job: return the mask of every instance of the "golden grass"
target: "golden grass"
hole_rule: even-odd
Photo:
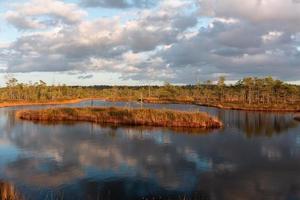
[[[11,184],[3,182],[0,182],[0,199],[5,200],[21,200],[23,199],[19,193],[17,191],[15,187]]]
[[[93,100],[104,100],[106,99],[94,98],[82,98],[80,99],[64,99],[60,100],[38,101],[14,101],[4,102],[0,102],[0,108],[8,107],[23,106],[30,106],[47,105],[55,105],[68,104],[72,104],[79,103],[84,101]]]
[[[98,108],[57,108],[41,110],[30,110],[20,111],[16,113],[17,117],[24,120],[41,121],[51,122],[64,121],[85,121],[98,123],[103,124],[108,123],[118,125],[135,125],[167,127],[177,127],[200,128],[217,128],[222,127],[223,124],[217,118],[212,117],[205,113],[195,112],[186,112],[170,110],[142,109],[114,108],[116,107],[104,108],[100,107]]]
[[[203,103],[196,100],[194,100],[186,98],[162,99],[158,98],[146,98],[145,97],[144,102],[148,103],[165,104],[171,103],[186,104],[192,104],[201,106],[214,107],[222,109],[231,110],[236,110],[253,111],[274,112],[300,112],[300,105],[298,104],[250,104],[235,102],[236,103],[230,102],[215,102]]]

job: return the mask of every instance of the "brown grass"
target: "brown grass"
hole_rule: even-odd
[[[68,104],[72,104],[79,103],[83,101],[94,100],[103,100],[105,99],[95,98],[83,98],[81,99],[66,99],[58,100],[50,101],[52,100],[46,101],[14,101],[4,102],[0,102],[0,108],[8,107],[23,106],[30,106],[47,105],[53,105]]]
[[[17,112],[17,117],[24,120],[41,121],[47,122],[68,121],[85,121],[98,123],[103,124],[108,123],[118,125],[135,125],[167,127],[177,127],[200,128],[217,128],[222,127],[222,122],[215,118],[210,116],[206,113],[194,112],[187,112],[167,110],[143,109],[138,109],[116,108],[115,107],[105,108],[100,107],[98,108],[59,108],[40,110],[29,110],[21,111]]]
[[[234,103],[223,102],[219,102],[203,103],[196,100],[179,98],[171,99],[148,98],[147,99],[146,97],[143,101],[147,103],[166,104],[172,103],[177,104],[175,103],[182,104],[192,104],[202,106],[212,107],[229,110],[236,110],[253,111],[274,112],[300,112],[300,105],[298,104],[248,104],[236,102]]]
[[[23,199],[20,194],[16,191],[16,188],[11,184],[3,182],[0,182],[0,199],[5,200],[21,200]]]
[[[214,107],[227,110],[235,110],[252,111],[271,112],[299,112],[300,110],[300,106],[298,105],[289,105],[291,106],[277,104],[267,105],[261,104],[257,105],[253,104],[247,104],[229,103],[221,103],[223,104],[217,103],[213,104],[209,104],[203,103],[205,104],[200,103],[196,103],[196,105],[212,107]]]

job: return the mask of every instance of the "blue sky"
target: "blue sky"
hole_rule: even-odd
[[[6,11],[7,3],[3,1],[1,2],[0,3],[0,12],[1,16],[0,23],[0,42],[4,43],[5,42],[9,42],[15,40],[18,34],[16,29],[11,26],[9,26],[3,18],[3,16]]]
[[[215,80],[221,75],[225,75],[229,81],[234,81],[246,76],[270,76],[294,83],[299,83],[300,65],[300,4],[294,1],[276,0],[250,0],[241,5],[239,0],[162,0],[158,1],[142,0],[131,1],[123,0],[20,0],[16,1],[0,1],[0,68],[2,77],[7,73],[13,74],[22,82],[37,81],[42,79],[51,84],[86,85],[100,85],[105,84],[116,85],[161,84],[166,81],[178,84],[190,84],[198,81]],[[5,80],[1,78],[0,85],[4,85]]]

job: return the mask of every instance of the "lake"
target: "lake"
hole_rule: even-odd
[[[241,111],[223,110],[192,105],[170,104],[144,104],[120,102],[116,103],[100,101],[86,101],[77,104],[63,105],[63,107],[108,106],[144,107],[193,111],[204,111],[220,118],[224,122],[225,128],[218,130],[204,131],[192,129],[175,129],[144,127],[124,127],[102,126],[90,123],[71,123],[45,124],[19,120],[15,118],[15,111],[22,109],[40,109],[48,106],[31,106],[4,108],[0,109],[0,194],[9,191],[27,200],[62,199],[72,200],[81,199],[110,199],[114,200],[141,199],[163,199],[238,200],[242,199],[257,200],[280,199],[295,200],[300,198],[300,123],[293,120],[293,114],[252,112]]]

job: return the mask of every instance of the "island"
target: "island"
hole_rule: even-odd
[[[162,110],[141,108],[139,109],[108,107],[88,107],[84,108],[54,108],[39,110],[22,110],[17,112],[16,115],[19,119],[25,120],[49,122],[74,121],[91,122],[102,124],[126,125],[143,126],[172,127],[199,128],[204,128],[208,129],[215,128],[220,128],[224,125],[220,120],[205,113],[199,112],[189,112],[170,110]]]

